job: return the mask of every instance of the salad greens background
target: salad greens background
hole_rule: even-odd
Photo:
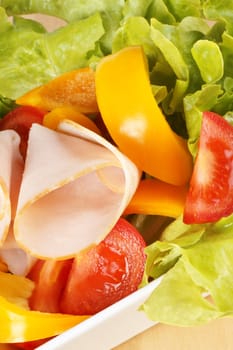
[[[215,111],[232,123],[233,113],[233,2],[226,0],[100,0],[86,2],[74,0],[50,0],[0,0],[0,117],[14,106],[14,100],[27,91],[46,82],[64,72],[89,65],[95,66],[102,57],[130,45],[142,45],[148,60],[151,84],[154,95],[172,128],[179,134],[187,138],[190,151],[195,158],[203,110]],[[164,275],[161,283],[141,308],[153,320],[171,324],[186,325],[200,324],[220,317],[233,315],[233,216],[213,224],[201,225],[184,225],[181,217],[174,221],[164,231],[161,239],[147,246],[148,261],[142,286],[148,283],[152,279]],[[67,25],[49,34],[40,23],[20,17],[20,14],[40,13],[57,17],[66,21]],[[9,21],[9,16],[13,16],[13,22]]]

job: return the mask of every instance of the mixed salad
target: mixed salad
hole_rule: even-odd
[[[233,75],[232,68],[233,46],[233,4],[226,0],[104,0],[80,3],[76,1],[55,1],[0,0],[0,141],[1,145],[0,202],[0,224],[2,245],[0,251],[0,295],[1,343],[17,343],[19,347],[36,347],[38,339],[47,339],[82,321],[111,304],[163,275],[162,281],[141,308],[153,321],[185,326],[202,324],[214,319],[233,315],[233,201],[232,197],[233,121]],[[49,33],[40,22],[22,17],[30,12],[54,16],[63,20],[65,25]],[[16,320],[22,327],[14,327]]]

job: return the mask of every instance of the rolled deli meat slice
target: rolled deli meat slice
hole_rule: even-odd
[[[0,229],[0,259],[5,262],[10,272],[15,274],[24,275],[28,272],[35,260],[32,256],[23,250],[15,241],[12,229],[17,203],[19,190],[22,178],[24,163],[19,151],[19,147],[20,139],[18,134],[12,130],[0,131],[0,144],[1,148],[0,157]]]
[[[114,146],[97,134],[68,119],[60,123],[57,131],[52,130],[38,124],[33,124],[30,130],[26,160],[20,191],[14,226],[14,235],[17,242],[28,252],[36,257],[61,259],[71,257],[84,248],[100,240],[110,231],[124,211],[132,197],[138,185],[141,174],[137,167]]]
[[[16,240],[15,240],[12,228],[11,224],[6,238],[0,250],[0,254],[1,260],[5,262],[7,264],[8,270],[12,273],[16,275],[19,275],[26,276],[37,259],[20,247]]]
[[[20,184],[22,175],[23,167],[23,161],[20,155],[19,150],[19,144],[20,140],[18,135],[15,131],[11,130],[0,131],[0,145],[1,149],[0,156],[0,246],[2,246],[7,236],[10,225],[15,213],[17,203],[18,191]]]

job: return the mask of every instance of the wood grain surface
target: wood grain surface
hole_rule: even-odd
[[[163,325],[157,325],[138,335],[121,345],[113,349],[116,350],[191,350],[233,350],[233,318],[227,318],[215,321],[203,326],[193,327],[178,327]]]

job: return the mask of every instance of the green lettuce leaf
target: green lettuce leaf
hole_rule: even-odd
[[[10,28],[11,30],[11,24],[6,13],[4,9],[0,7],[0,33],[2,33],[7,32]]]
[[[233,42],[233,37],[230,35],[225,31],[222,34],[221,41],[219,44],[223,57],[224,63],[224,75],[226,76],[233,77],[233,73],[231,67],[232,58],[233,52],[233,46],[232,48]]]
[[[150,319],[164,323],[184,326],[199,325],[224,316],[233,316],[233,257],[232,253],[233,245],[233,222],[232,216],[221,220],[215,224],[201,225],[191,226],[183,224],[181,217],[167,228],[167,233],[163,236],[169,240],[161,242],[156,242],[146,248],[148,259],[144,279],[144,284],[149,281],[150,277],[159,276],[166,272],[163,277],[160,284],[141,307],[146,313]]]
[[[199,325],[210,321],[224,315],[224,313],[218,311],[216,307],[202,297],[203,289],[195,284],[189,274],[186,270],[184,264],[181,259],[180,259],[176,265],[164,276],[161,283],[151,295],[147,301],[139,309],[143,310],[150,319],[154,321],[172,325],[189,326]]]
[[[192,55],[199,69],[202,78],[205,83],[214,83],[218,81],[223,77],[224,71],[224,63],[223,59],[222,54],[219,47],[215,42],[207,40],[198,40],[193,46],[191,50]]]
[[[187,0],[164,0],[169,10],[174,16],[177,20],[177,21],[181,21],[183,18],[191,16],[196,17],[201,17],[202,11],[202,5],[200,0],[189,0],[187,5]]]
[[[0,95],[0,118],[1,118],[14,108],[16,107],[16,105],[14,101],[5,97],[4,97]]]
[[[222,1],[216,0],[210,0],[206,1],[203,1],[203,10],[204,14],[208,19],[213,20],[220,20],[226,23],[226,26],[228,31],[232,36],[233,34],[233,4],[231,1],[225,0],[220,0]]]
[[[130,17],[126,19],[122,25],[118,30],[115,35],[112,46],[112,51],[115,52],[120,50],[125,47],[130,46],[138,45],[142,46],[147,57],[149,62],[149,66],[153,66],[156,59],[157,54],[157,50],[150,35],[151,28],[149,24],[145,18],[136,16],[134,17]]]
[[[151,3],[147,13],[147,17],[148,19],[155,18],[162,23],[171,24],[175,24],[176,22],[176,20],[174,16],[169,10],[166,4],[163,0],[153,0],[152,3]]]
[[[44,45],[47,51],[47,54],[57,75],[62,73],[68,71],[89,65],[90,62],[97,62],[103,55],[98,45],[99,40],[105,32],[101,17],[98,12],[97,13],[81,21],[71,23],[66,26],[46,35],[40,40],[41,46]]]
[[[99,39],[103,36],[104,32],[101,16],[97,13],[81,21],[73,22],[51,33],[38,31],[38,27],[36,25],[36,31],[34,22],[27,22],[25,26],[25,22],[21,22],[20,27],[18,21],[10,27],[5,24],[6,30],[0,37],[0,81],[4,81],[4,84],[0,84],[0,95],[13,99],[15,99],[27,91],[35,87],[45,83],[55,77],[67,71],[85,66],[97,61],[103,55],[98,46]]]
[[[188,68],[180,52],[174,44],[157,28],[159,22],[154,19],[152,21],[151,36],[154,43],[158,48],[162,54],[165,60],[169,65],[173,71],[177,79],[176,79],[174,88],[172,94],[168,103],[167,114],[174,114],[175,110],[179,108],[188,86],[189,80],[189,73]]]
[[[17,15],[35,13],[40,13],[60,18],[70,23],[71,22],[82,20],[87,18],[97,13],[101,15],[105,31],[103,36],[100,41],[101,43],[101,48],[106,54],[111,52],[112,39],[115,31],[119,28],[122,17],[122,13],[125,1],[123,0],[104,0],[88,1],[66,0],[67,1],[59,0],[52,0],[48,1],[42,0],[17,0],[13,1],[9,0],[0,0],[0,5],[6,9],[8,15]]]
[[[151,19],[151,36],[155,45],[161,54],[158,58],[153,69],[153,83],[157,83],[164,84],[169,87],[169,93],[166,99],[162,104],[162,107],[166,115],[173,114],[179,112],[183,113],[183,99],[186,94],[190,92],[195,91],[200,88],[203,82],[199,69],[195,62],[191,53],[191,49],[196,42],[208,35],[210,28],[204,19],[193,17],[185,17],[180,23],[176,23],[176,25],[164,24],[156,19]],[[167,77],[164,79],[164,72]],[[161,72],[163,72],[163,76],[161,76]],[[160,80],[158,82],[158,76]]]
[[[36,32],[41,33],[46,33],[47,31],[44,26],[40,23],[34,20],[28,19],[18,16],[14,16],[13,19],[14,26],[16,30],[27,30]]]
[[[191,154],[195,157],[197,152],[197,146],[200,133],[201,124],[203,111],[213,110],[214,107],[217,103],[219,96],[223,94],[223,91],[220,85],[216,84],[207,84],[202,86],[201,90],[196,91],[192,94],[189,94],[185,96],[183,101],[184,105],[184,110],[186,121],[186,125],[189,137],[188,143]]]
[[[123,10],[124,18],[126,19],[132,17],[138,17],[138,16],[146,18],[147,16],[148,11],[154,1],[152,0],[126,0],[125,3]]]

